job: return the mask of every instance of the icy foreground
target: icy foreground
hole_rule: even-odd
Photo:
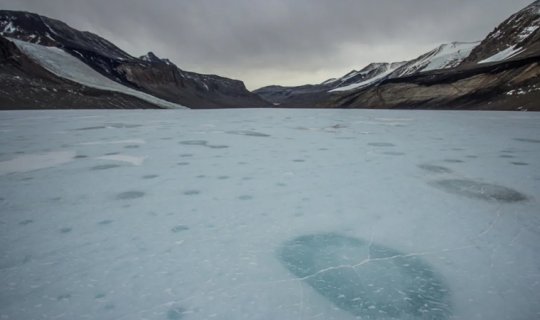
[[[531,319],[540,318],[540,202],[540,114],[529,113],[332,110],[241,110],[205,111],[82,111],[0,112],[0,286],[0,319],[468,319]]]

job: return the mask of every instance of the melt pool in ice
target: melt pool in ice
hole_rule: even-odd
[[[340,308],[362,319],[446,319],[450,316],[449,292],[442,280],[430,266],[414,255],[407,255],[396,250],[363,240],[333,233],[301,236],[285,243],[279,253],[279,258],[287,269],[297,277],[305,281],[316,291]]]

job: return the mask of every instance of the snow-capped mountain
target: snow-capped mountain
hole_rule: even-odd
[[[394,78],[409,76],[421,72],[446,69],[457,67],[461,62],[469,56],[471,52],[480,42],[453,42],[448,44],[443,44],[433,50],[426,53],[415,59],[408,62],[393,72],[389,77]]]
[[[502,61],[512,58],[536,56],[540,54],[540,1],[535,1],[530,5],[511,16],[492,31],[471,53],[468,58],[463,61],[463,65],[469,65],[479,63],[489,63]]]
[[[540,1],[536,1],[512,16],[500,25],[481,42],[454,42],[442,45],[410,61],[397,64],[373,63],[359,71],[354,70],[340,78],[328,80],[318,85],[287,87],[272,86],[255,90],[260,96],[269,101],[287,107],[330,107],[353,108],[456,108],[537,110],[540,99],[540,82],[539,78],[540,42]]]
[[[78,59],[105,77],[122,85],[173,103],[195,108],[234,107],[265,107],[270,105],[256,95],[248,91],[244,84],[240,81],[212,75],[204,75],[182,70],[170,61],[166,59],[160,59],[153,52],[140,58],[133,57],[110,42],[94,34],[77,30],[60,21],[31,13],[14,11],[0,10],[0,35],[6,37],[39,45],[59,48]]]

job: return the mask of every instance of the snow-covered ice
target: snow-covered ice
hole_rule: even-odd
[[[540,113],[490,112],[241,109],[202,111],[149,110],[145,111],[10,111],[0,112],[0,319],[443,319],[536,319],[540,317],[540,200]]]

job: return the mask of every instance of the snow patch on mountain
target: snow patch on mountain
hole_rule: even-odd
[[[330,92],[336,92],[347,91],[364,87],[375,83],[385,78],[397,69],[395,65],[391,64],[387,64],[382,68],[386,69],[383,72],[373,77],[361,82],[355,83],[350,84],[342,87],[339,87],[329,91]],[[360,72],[359,71],[356,75],[360,74]]]
[[[521,48],[516,48],[516,46],[513,46],[501,51],[494,55],[486,59],[479,61],[479,63],[488,63],[502,61],[510,58],[522,52],[524,50]]]
[[[80,60],[59,48],[53,47],[47,47],[14,39],[9,39],[16,44],[18,48],[46,69],[58,76],[81,84],[90,87],[102,90],[117,92],[133,96],[164,108],[172,108],[176,109],[185,107],[127,87],[105,77],[90,67]]]
[[[480,42],[454,42],[447,44],[443,44],[431,51],[411,61],[400,68],[389,77],[394,78],[401,77],[423,72],[444,69],[453,68],[460,64],[463,60],[469,56],[472,51]]]

